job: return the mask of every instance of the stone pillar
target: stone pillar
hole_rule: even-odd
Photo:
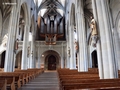
[[[40,68],[41,67],[41,63],[40,58],[41,57],[40,54],[40,47],[38,47],[38,57],[37,55],[38,59],[38,64],[37,68]]]
[[[63,44],[62,42],[62,46],[61,51],[62,49],[61,53],[62,51],[61,58],[61,68],[64,68],[64,53],[63,48]]]
[[[26,70],[28,67],[28,62],[27,59],[28,61],[27,56],[27,50],[28,46],[29,32],[30,26],[29,25],[25,25],[24,32],[24,39],[23,44],[22,57],[21,68],[22,70]]]
[[[66,46],[67,53],[66,57],[67,55],[66,60],[66,68],[70,68],[70,62],[68,61],[70,61],[68,53],[69,49],[68,50],[69,44],[68,46],[69,43],[67,41],[67,48]]]
[[[113,35],[114,41],[113,39],[114,43],[115,50],[114,53],[115,51],[114,55],[116,56],[116,66],[118,69],[119,71],[120,69],[120,59],[119,61],[120,57],[120,43],[119,36],[117,30],[117,28],[114,28],[113,32],[114,30]]]
[[[100,79],[103,79],[104,75],[103,70],[103,64],[101,52],[100,40],[98,40],[97,45],[97,53],[98,61],[98,65],[99,75]]]
[[[96,4],[97,8],[96,6],[97,10],[98,18],[100,33],[101,46],[102,56],[103,65],[104,71],[103,69],[104,77],[102,78],[106,78],[109,77],[109,68],[108,59],[108,55],[106,55],[107,53],[107,46],[106,39],[105,35],[106,35],[104,30],[104,26],[103,22],[104,24],[103,19],[103,15],[101,15],[102,11],[101,6],[101,1],[99,0],[98,1],[96,0]],[[106,68],[106,66],[107,66],[107,67]],[[105,68],[104,69],[104,67],[105,67]]]
[[[104,66],[103,70],[104,74],[104,78],[116,78],[115,66],[114,57],[113,50],[113,46],[111,34],[110,21],[109,13],[108,8],[109,7],[106,0],[96,0],[97,12],[99,24],[100,31],[101,43],[102,54],[103,62],[103,68]]]
[[[5,59],[4,70],[6,72],[13,72],[14,62],[14,48],[15,36],[16,32],[15,34],[16,30],[17,20],[17,12],[16,14],[17,10],[17,6],[15,5],[13,6],[12,7],[10,18],[9,26],[8,39],[6,53]],[[14,17],[14,21],[13,19]]]
[[[87,55],[88,57],[87,52],[87,43],[85,29],[84,13],[83,10],[83,1],[82,0],[78,2],[80,3],[78,4],[79,6],[78,7],[77,20],[77,24],[78,22],[77,26],[78,34],[77,32],[78,36],[77,34],[78,37],[79,49],[79,53],[78,57],[79,55],[78,67],[78,71],[88,71],[88,59]]]
[[[67,57],[66,58],[67,60],[66,60],[66,68],[70,68],[70,57],[69,57],[69,54],[70,52],[69,52],[69,47],[71,47],[69,46],[69,38],[70,36],[69,36],[69,29],[68,26],[66,26],[66,30],[67,30],[68,34],[66,34],[67,42],[66,42],[67,43],[67,46],[66,49],[67,51],[66,52],[67,54],[66,55]],[[68,24],[67,24],[68,25]]]
[[[102,75],[104,74],[103,71],[103,65],[102,58],[101,49],[100,40],[98,40],[96,47],[97,45],[97,53],[98,61],[98,65],[99,75],[102,80],[104,76]],[[95,21],[98,22],[98,20],[97,13],[95,0],[92,0],[92,2],[93,14]],[[99,33],[99,28],[97,27],[98,35]],[[99,38],[99,35],[98,36]]]
[[[108,54],[109,66],[110,74],[110,78],[116,78],[117,74],[116,76],[117,72],[116,74],[116,70],[115,63],[116,65],[114,58],[113,42],[112,35],[112,31],[110,25],[110,19],[109,14],[110,14],[108,10],[109,7],[107,3],[109,2],[105,0],[101,0],[103,15],[104,22],[105,28],[106,38],[107,44]]]
[[[30,68],[35,68],[35,57],[34,59],[35,55],[34,57],[35,53],[34,48],[35,50],[34,45],[34,33],[32,33],[32,38],[31,45],[31,49],[30,53],[31,51],[30,56]]]
[[[75,57],[75,53],[74,40],[74,30],[72,26],[71,26],[69,30],[71,31],[69,31],[70,33],[69,32],[70,39],[69,37],[70,41],[70,69],[76,69],[76,62]]]

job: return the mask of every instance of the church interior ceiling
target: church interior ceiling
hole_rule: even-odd
[[[11,3],[11,0],[0,0],[0,9],[2,13],[2,18],[3,16],[2,20],[3,19],[2,21],[4,22],[7,16],[8,17],[10,15],[11,9],[12,8],[11,5],[8,4]]]
[[[46,44],[56,44],[56,41],[63,40],[65,40],[65,14],[64,16],[65,12],[65,0],[42,0],[40,5],[38,8],[39,13],[38,11],[40,17],[38,19],[38,23],[39,21],[38,25],[39,39],[41,40],[45,40]]]

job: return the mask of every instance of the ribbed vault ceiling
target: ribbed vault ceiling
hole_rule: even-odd
[[[56,12],[60,14],[62,17],[64,15],[65,9],[65,0],[38,0],[38,11],[42,17],[48,12],[52,12],[56,13]]]

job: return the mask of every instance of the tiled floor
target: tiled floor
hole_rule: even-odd
[[[17,90],[59,90],[59,86],[58,82],[57,73],[56,71],[47,71],[45,72],[39,76],[37,77],[33,80],[23,86],[21,86],[23,87]]]

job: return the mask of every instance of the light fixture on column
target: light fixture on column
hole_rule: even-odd
[[[33,52],[32,50],[31,55],[33,58]]]
[[[44,57],[43,53],[42,56],[43,57]]]

